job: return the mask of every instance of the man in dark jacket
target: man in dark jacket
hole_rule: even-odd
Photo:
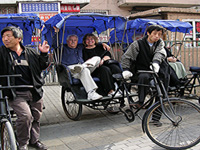
[[[11,85],[32,85],[34,88],[23,88],[11,89],[3,90],[3,96],[9,96],[9,104],[13,109],[17,116],[16,125],[16,133],[18,144],[18,150],[26,150],[28,149],[27,145],[29,144],[31,146],[41,150],[45,150],[48,148],[39,141],[40,131],[40,119],[42,114],[43,102],[42,98],[43,94],[42,86],[44,82],[41,76],[41,71],[48,67],[49,63],[48,55],[49,47],[47,41],[44,41],[42,45],[39,45],[40,54],[35,49],[22,46],[23,35],[23,31],[16,27],[10,26],[4,28],[1,32],[2,39],[4,46],[0,47],[0,75],[4,75],[21,74],[23,77],[11,78]],[[5,78],[0,78],[1,85],[7,85]]]
[[[121,61],[123,69],[132,71],[133,73],[138,71],[139,70],[151,70],[150,64],[152,64],[154,68],[155,72],[159,73],[160,66],[162,63],[165,58],[166,60],[166,52],[164,48],[164,42],[161,38],[164,32],[164,28],[158,25],[152,25],[147,28],[147,35],[141,39],[135,41],[131,44],[126,52],[122,57],[122,61]],[[148,87],[142,86],[138,86],[138,93],[139,101],[136,102],[132,104],[136,107],[141,107],[144,102],[148,89]],[[143,84],[149,84],[151,77],[151,75],[147,73],[140,73],[138,76],[138,84],[142,85]],[[135,66],[134,71],[129,68],[133,67],[131,65]]]

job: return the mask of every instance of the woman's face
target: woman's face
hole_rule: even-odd
[[[94,46],[95,44],[95,39],[94,38],[89,36],[90,37],[87,37],[85,42],[87,46]]]

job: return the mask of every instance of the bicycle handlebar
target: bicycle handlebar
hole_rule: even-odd
[[[33,88],[33,86],[31,85],[16,85],[14,86],[0,86],[0,90],[4,89],[8,89],[21,88]]]
[[[33,88],[33,86],[31,85],[13,85],[15,86],[11,85],[10,84],[10,78],[13,77],[22,77],[22,75],[20,74],[14,74],[12,75],[0,75],[0,78],[7,78],[7,84],[9,85],[5,86],[1,86],[0,84],[0,90],[4,89],[8,89],[21,88]]]

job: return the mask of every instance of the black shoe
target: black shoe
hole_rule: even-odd
[[[154,125],[157,127],[161,127],[162,125],[163,124],[159,121],[153,120],[148,123]]]
[[[22,145],[24,146],[19,146],[18,145],[17,150],[28,150],[28,149],[27,145]],[[0,150],[1,150],[1,149],[0,148]]]
[[[38,140],[37,142],[33,144],[29,144],[29,146],[30,146],[37,149],[38,150],[47,150],[49,148],[47,146],[42,143]]]

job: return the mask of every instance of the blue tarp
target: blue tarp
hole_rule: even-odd
[[[127,32],[128,38],[129,43],[134,42],[132,41],[132,37],[134,34],[135,31],[135,34],[141,33],[142,34],[144,33],[147,26],[154,24],[160,25],[167,29],[168,30],[172,32],[176,32],[189,33],[189,31],[193,28],[191,24],[187,22],[183,22],[175,20],[167,20],[149,19],[142,19],[138,18],[138,19],[128,21],[127,23],[127,27],[125,31],[126,34]],[[124,31],[122,30],[118,30],[117,33],[117,37],[119,41],[122,41]],[[111,43],[114,43],[116,41],[114,37],[114,32],[112,32],[111,35],[111,40],[110,38]],[[127,43],[126,37],[125,36],[123,42]]]
[[[0,14],[0,32],[4,27],[9,26],[13,26],[20,27],[23,31],[23,36],[24,36],[23,40],[23,44],[26,45],[31,44],[31,38],[33,34],[35,28],[41,29],[42,25],[43,25],[43,21],[36,15],[38,14],[29,13],[25,13],[27,14]],[[0,40],[0,47],[1,46],[3,45],[2,40],[1,40]],[[1,36],[0,34],[0,38],[1,39],[2,39]]]
[[[60,29],[60,33],[61,33],[59,37],[61,42],[63,32],[63,28],[65,25],[65,30],[63,43],[66,44],[66,37],[71,34],[75,34],[78,35],[79,39],[79,43],[82,43],[82,38],[83,38],[85,34],[94,32],[95,30],[99,34],[104,31],[105,31],[109,28],[117,28],[120,30],[124,30],[124,28],[126,20],[124,17],[118,16],[112,16],[95,13],[80,13],[78,14],[58,14],[52,17],[48,20],[45,23],[45,27],[42,33],[45,37],[45,38],[51,45],[52,41],[52,37],[54,33],[54,31],[53,26],[54,26]]]

